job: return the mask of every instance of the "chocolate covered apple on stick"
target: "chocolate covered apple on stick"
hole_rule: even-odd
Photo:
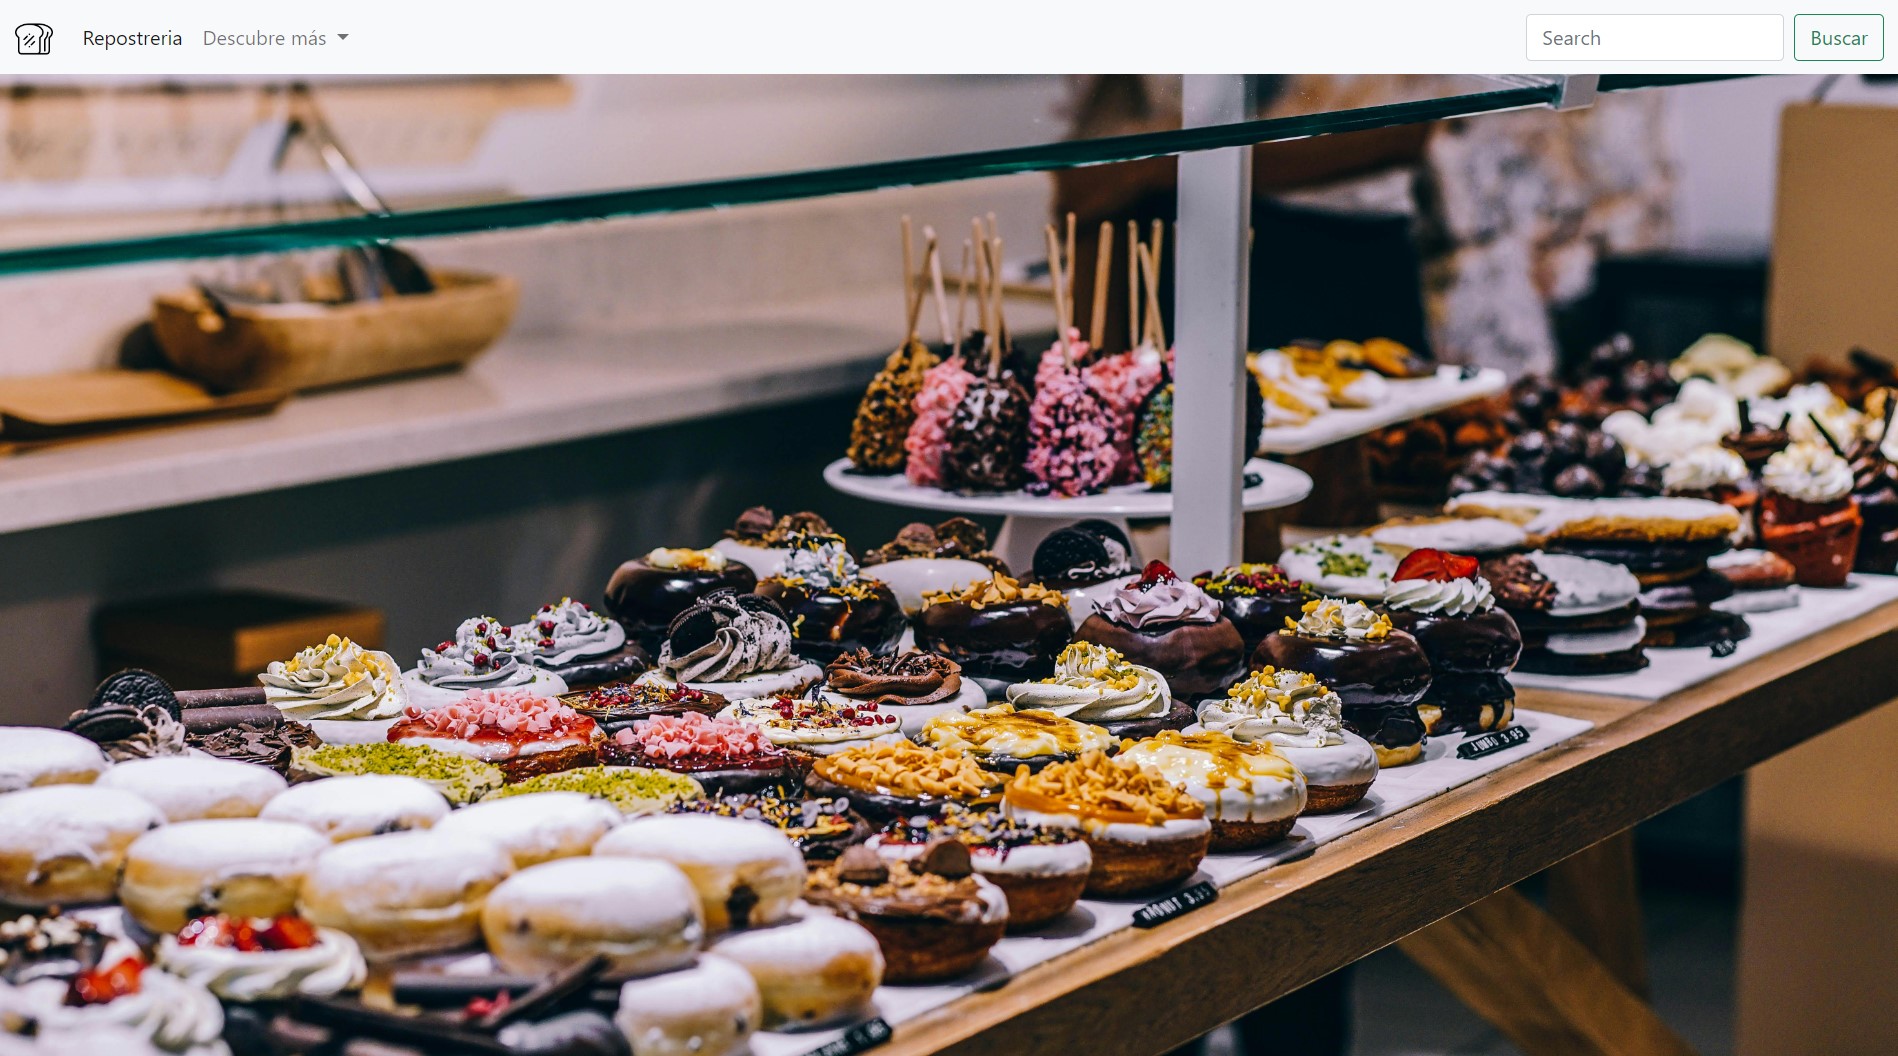
[[[915,399],[923,388],[925,374],[941,361],[922,341],[916,328],[925,295],[916,282],[912,259],[912,232],[909,216],[902,219],[903,265],[906,339],[886,360],[882,369],[872,378],[858,406],[852,425],[847,456],[855,468],[866,473],[895,473],[904,469],[907,439],[916,417]],[[940,269],[935,238],[926,228],[925,262],[937,284],[939,318],[947,335],[947,317],[940,300]]]

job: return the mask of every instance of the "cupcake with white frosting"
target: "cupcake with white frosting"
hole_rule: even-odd
[[[1795,566],[1797,584],[1803,587],[1843,587],[1855,559],[1862,521],[1849,464],[1832,449],[1820,443],[1800,442],[1768,458],[1761,476],[1765,494],[1760,513],[1760,540],[1764,548],[1783,557]]]
[[[1200,725],[1208,730],[1224,733],[1239,741],[1269,743],[1305,775],[1308,813],[1338,811],[1358,804],[1368,792],[1378,773],[1377,755],[1368,741],[1343,727],[1341,699],[1310,673],[1263,667],[1230,689],[1225,699],[1203,703],[1199,709]]]
[[[1743,459],[1738,453],[1717,444],[1707,444],[1692,450],[1666,463],[1662,470],[1663,487],[1666,495],[1702,499],[1723,503],[1733,508],[1740,515],[1740,526],[1736,541],[1743,543],[1751,539],[1753,532],[1753,512],[1759,502],[1759,492]]]
[[[567,691],[566,683],[557,675],[524,661],[523,655],[530,647],[516,637],[512,627],[490,616],[476,616],[463,621],[457,628],[453,639],[422,650],[417,666],[401,675],[409,703],[424,712],[455,703],[470,690],[522,690],[543,696],[556,696]]]
[[[326,743],[372,743],[384,740],[387,732],[409,704],[409,685],[393,658],[385,652],[366,650],[352,641],[332,634],[324,642],[300,651],[288,660],[272,662],[258,679],[264,686],[266,699],[288,718],[309,724],[313,732]]]

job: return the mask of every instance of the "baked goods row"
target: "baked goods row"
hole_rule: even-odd
[[[1144,240],[1136,225],[1128,226],[1129,351],[1103,355],[1105,291],[1114,274],[1114,226],[1102,224],[1092,302],[1096,309],[1086,336],[1074,323],[1074,221],[1070,214],[1065,245],[1051,225],[1046,229],[1057,338],[1036,360],[1021,352],[1009,333],[999,292],[1001,240],[977,221],[973,239],[964,242],[960,291],[953,323],[943,291],[941,257],[934,233],[926,230],[925,285],[935,294],[942,336],[941,355],[923,342],[916,331],[925,295],[915,282],[906,282],[907,337],[868,385],[852,423],[847,456],[856,472],[905,475],[913,485],[963,492],[1008,492],[1074,497],[1121,485],[1170,486],[1173,406],[1172,355],[1161,319],[1158,283],[1163,227]],[[1394,340],[1302,342],[1248,357],[1245,436],[1256,441],[1265,426],[1304,423],[1333,407],[1371,407],[1389,398],[1388,378],[1420,377],[1435,367]],[[966,315],[972,287],[976,319],[971,328]],[[904,273],[910,275],[907,224]]]

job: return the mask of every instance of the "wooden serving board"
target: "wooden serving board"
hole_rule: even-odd
[[[123,371],[112,370],[0,379],[0,454],[15,453],[56,445],[116,436],[133,431],[271,412],[288,396],[282,390],[257,390],[216,397],[195,383],[160,371]]]

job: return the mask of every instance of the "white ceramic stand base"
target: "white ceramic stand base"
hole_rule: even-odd
[[[1105,519],[1126,531],[1129,519],[1170,517],[1174,495],[1150,490],[1143,485],[1128,485],[1077,498],[1029,495],[1025,493],[963,494],[911,484],[902,474],[873,476],[851,472],[848,460],[840,459],[825,468],[825,482],[840,492],[870,501],[949,514],[1003,516],[1003,525],[992,544],[996,553],[1020,576],[1028,573],[1036,546],[1051,532],[1085,519]],[[1285,507],[1304,499],[1312,490],[1312,479],[1297,468],[1254,458],[1246,463],[1245,472],[1258,475],[1259,483],[1242,491],[1242,509],[1248,512]]]

